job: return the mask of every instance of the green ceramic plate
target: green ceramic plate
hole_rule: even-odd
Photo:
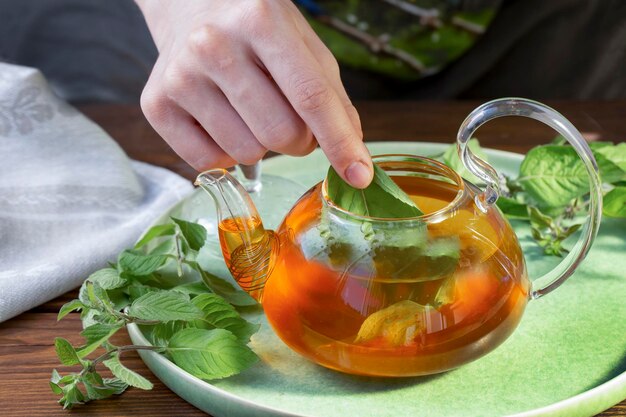
[[[459,369],[435,376],[401,379],[389,379],[356,377],[331,371],[311,363],[292,352],[275,336],[261,314],[252,318],[263,324],[260,332],[253,337],[251,345],[262,361],[242,374],[222,380],[206,382],[191,376],[157,353],[141,352],[142,358],[155,375],[181,397],[214,416],[393,416],[484,416],[592,416],[626,398],[626,222],[605,219],[598,237],[587,259],[573,277],[555,292],[530,303],[519,328],[505,343],[488,355]],[[306,158],[276,157],[264,162],[264,173],[285,176],[307,188],[323,178],[329,163],[318,149]],[[210,199],[198,190],[162,216],[161,223],[171,215],[195,221],[199,219],[211,220],[215,215]],[[522,223],[514,225],[524,249],[531,277],[536,277],[553,266],[558,259],[543,256],[531,240],[528,229]],[[434,155],[446,148],[436,143],[369,143],[372,154],[398,153]],[[280,199],[258,208],[268,226],[275,227],[294,201],[287,193]],[[515,173],[522,159],[521,155],[489,150],[489,161],[502,172]],[[217,242],[209,242],[203,255],[216,273],[226,273],[224,263],[218,256]],[[135,344],[148,343],[137,327],[130,327],[130,334]]]

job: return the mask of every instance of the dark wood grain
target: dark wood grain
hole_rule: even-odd
[[[153,376],[135,353],[125,355],[125,363],[132,369],[144,375],[155,384],[152,392],[133,389],[113,399],[91,403],[68,412],[60,409],[48,385],[51,370],[55,367],[65,371],[72,368],[59,367],[53,348],[54,337],[61,336],[79,344],[80,321],[75,313],[60,322],[56,322],[56,313],[62,304],[76,297],[76,291],[72,291],[26,313],[0,324],[0,416],[40,416],[199,416],[206,415],[178,397]],[[365,102],[357,104],[362,120],[366,140],[453,142],[458,127],[464,118],[478,103],[474,102]],[[168,168],[188,178],[194,177],[195,173],[161,140],[144,119],[138,106],[91,105],[80,108],[83,112],[107,131],[132,158]],[[626,140],[626,101],[611,102],[554,102],[548,103],[569,118],[583,133],[588,141],[605,140],[621,142]],[[547,142],[554,137],[554,132],[537,122],[513,118],[505,118],[491,122],[479,131],[478,136],[483,146],[523,153],[536,145]],[[626,400],[599,415],[603,417],[626,416]],[[130,340],[124,331],[115,336],[118,343],[127,344]]]
[[[468,113],[481,103],[472,101],[455,102],[369,102],[355,103],[360,113],[365,141],[425,141],[450,143],[454,141],[459,126]],[[101,126],[117,141],[132,158],[166,167],[190,179],[197,174],[173,152],[158,136],[144,119],[139,108],[135,106],[120,106],[92,105],[80,108],[84,113]],[[558,102],[547,102],[565,116],[581,131],[587,140],[594,141],[601,140],[619,142],[626,140],[626,101],[588,102]],[[555,135],[554,131],[537,121],[516,117],[508,117],[491,121],[477,132],[480,142],[486,147],[524,153],[534,146],[550,141]]]

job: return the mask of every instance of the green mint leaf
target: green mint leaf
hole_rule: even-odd
[[[595,155],[601,155],[611,162],[617,166],[626,174],[626,143],[621,143],[617,145],[614,145],[608,141],[608,145],[596,146],[592,143],[591,145]]]
[[[108,294],[106,294],[106,291],[103,291],[100,286],[89,281],[87,281],[86,284],[87,294],[89,301],[92,305],[97,307],[102,306],[108,301],[110,301],[108,298]],[[108,303],[111,305],[113,303]]]
[[[548,216],[543,213],[537,208],[532,206],[527,207],[528,213],[531,225],[539,230],[548,230],[554,228],[554,222],[552,218]]]
[[[326,180],[328,197],[338,206],[354,214],[365,216],[387,218],[402,218],[419,216],[423,214],[407,194],[387,175],[383,169],[374,164],[374,177],[372,183],[363,190],[352,187],[341,178],[331,166],[329,169]]]
[[[51,378],[49,382],[49,384],[54,394],[59,395],[63,394],[62,388],[59,384],[59,382],[61,378],[57,370],[53,369]]]
[[[148,333],[149,338],[154,346],[167,346],[171,337],[179,331],[185,328],[194,327],[195,321],[191,322],[178,320],[179,321],[171,321],[163,323],[160,323],[151,327]]]
[[[374,164],[374,174],[373,183],[388,194],[391,195],[409,207],[407,214],[411,213],[411,216],[418,216],[423,214],[416,204],[391,178],[384,170],[377,165]],[[369,198],[368,192],[366,191],[366,198]],[[370,205],[372,204],[368,201]]]
[[[58,385],[50,381],[49,384],[53,393],[57,395],[61,395],[63,393],[62,388]]]
[[[609,141],[597,141],[595,142],[589,142],[588,144],[592,151],[595,151],[601,148],[603,148],[609,146],[614,146],[614,143]],[[565,142],[561,144],[568,144],[567,141],[563,141]]]
[[[69,313],[73,311],[81,310],[86,307],[85,306],[80,300],[76,299],[75,299],[63,305],[59,311],[58,315],[57,316],[57,321],[59,321],[69,314]]]
[[[83,314],[90,309],[94,309],[101,313],[106,312],[110,313],[113,309],[113,305],[106,291],[100,287],[97,283],[93,283],[86,279],[79,290],[79,301],[84,305]]]
[[[126,367],[120,362],[119,357],[117,355],[103,362],[104,365],[112,372],[114,376],[118,378],[125,383],[134,387],[145,390],[149,390],[153,388],[153,384],[148,380],[142,376]]]
[[[165,240],[157,245],[149,251],[149,255],[168,255],[168,254],[172,255],[175,253],[176,245],[174,239]]]
[[[95,309],[84,310],[81,314],[82,325],[83,329],[85,329],[95,324],[116,325],[120,324],[120,317],[116,315],[111,314],[107,312],[103,312]]]
[[[51,377],[51,382],[58,384],[61,379],[61,377],[57,370],[55,369],[53,369]]]
[[[603,214],[610,217],[615,217],[626,218],[626,186],[619,186],[621,187],[616,187],[605,195],[603,199]]]
[[[97,400],[105,399],[113,395],[113,390],[98,386],[93,384],[87,380],[83,380],[83,385],[85,389],[86,395],[86,401]]]
[[[242,307],[259,305],[257,301],[244,291],[235,287],[229,282],[222,278],[212,274],[205,272],[202,276],[203,281],[209,283],[210,288],[216,293],[226,299],[230,303],[236,306]]]
[[[118,330],[124,326],[121,324],[116,324],[118,325],[110,324],[97,323],[84,329],[80,334],[85,339],[88,344],[98,342],[111,336]]]
[[[568,250],[562,247],[562,241],[560,240],[549,239],[546,239],[538,241],[539,246],[543,248],[545,255],[562,257],[569,252]]]
[[[88,291],[88,287],[89,281],[84,281],[79,290],[79,301],[86,307],[92,309],[97,307],[93,305],[92,305],[91,301],[89,298]]]
[[[64,376],[58,381],[59,385],[68,384],[76,382],[79,376],[78,374],[73,373]]]
[[[131,300],[135,300],[139,298],[148,293],[152,292],[159,291],[159,288],[141,284],[133,284],[127,288],[127,290]]]
[[[164,265],[168,258],[166,255],[147,255],[135,250],[125,250],[118,256],[118,266],[121,270],[121,272],[125,272],[137,276],[145,276],[151,274]]]
[[[526,204],[520,202],[515,199],[503,196],[500,196],[497,201],[497,206],[508,218],[513,219],[521,219],[526,220],[529,218]]]
[[[548,255],[558,256],[562,256],[569,251],[563,247],[563,241],[577,231],[581,226],[584,220],[579,218],[569,220],[565,219],[563,214],[553,218],[544,213],[535,207],[529,205],[528,210],[531,227],[531,235],[538,245],[544,249],[544,253]]]
[[[596,160],[600,173],[601,181],[605,183],[615,183],[620,181],[626,179],[626,170],[622,168],[618,165],[612,160],[608,157],[603,154],[602,151],[594,151],[594,156]],[[611,150],[614,148],[612,146],[607,150]],[[602,148],[603,150],[607,148]]]
[[[90,372],[83,375],[82,382],[86,392],[88,400],[98,400],[107,398],[113,395],[118,395],[125,390],[128,385],[116,378],[112,379],[114,382],[110,386],[97,372]],[[123,385],[123,388],[120,392],[120,389]]]
[[[236,306],[252,306],[258,304],[248,293],[239,289],[223,278],[217,276],[206,271],[195,261],[191,261],[186,263],[199,273],[205,285],[215,293],[223,297],[230,303]]]
[[[587,172],[576,152],[571,146],[561,146],[549,145],[534,148],[527,154],[520,168],[520,182],[530,197],[541,207],[564,207],[572,200],[589,192],[589,182]],[[608,183],[614,183],[626,179],[626,146],[615,146],[604,143],[597,143],[591,146],[599,168],[602,181]]]
[[[589,144],[597,163],[602,181],[606,183],[614,183],[626,179],[626,143],[615,145],[611,142],[591,142]],[[563,138],[564,143],[562,147],[570,149],[570,153],[573,149]]]
[[[158,237],[174,235],[176,228],[174,224],[168,223],[154,226],[147,231],[143,236],[135,245],[135,250],[145,245],[150,242],[154,239]]]
[[[130,304],[130,300],[126,290],[128,287],[123,287],[118,289],[108,290],[107,293],[115,311],[121,311]]]
[[[117,395],[121,394],[128,388],[128,384],[127,384],[120,379],[118,378],[104,378],[103,381],[105,386],[114,390],[114,394]]]
[[[100,374],[96,372],[90,371],[91,372],[86,372],[82,377],[83,382],[86,381],[96,386],[100,386],[104,385],[104,383],[103,379]]]
[[[253,324],[243,319],[235,309],[221,297],[216,294],[202,294],[192,299],[192,303],[196,306],[204,313],[204,317],[199,321],[210,326],[209,328],[221,328],[229,331],[242,341],[247,342],[253,334],[257,332],[260,326],[257,324]]]
[[[202,313],[197,307],[190,303],[187,295],[174,291],[159,291],[157,292],[150,292],[142,296],[133,302],[129,309],[129,315],[136,318],[146,320],[155,320],[165,322],[175,320],[190,320],[197,319],[202,317]]]
[[[505,181],[505,185],[508,190],[508,193],[510,197],[514,198],[518,197],[518,195],[524,191],[523,188],[519,182],[518,179],[514,179],[504,174],[502,174],[502,178],[503,177]]]
[[[86,308],[81,311],[80,316],[82,323],[82,328],[86,328],[94,324],[101,322],[100,317],[101,313],[97,310],[89,308]]]
[[[207,330],[203,329],[187,328],[176,333],[170,340],[167,351],[178,366],[195,376],[204,379],[215,379],[227,377],[240,372],[257,362],[258,358],[248,347],[227,330],[219,329]]]
[[[105,290],[109,290],[124,287],[127,283],[127,281],[121,277],[119,272],[115,269],[111,268],[105,268],[95,272],[89,276],[88,281],[98,284],[101,288]]]
[[[575,224],[571,226],[566,228],[565,227],[560,237],[563,240],[570,236],[577,231],[582,227],[582,224]]]
[[[172,221],[174,221],[178,226],[183,236],[189,245],[190,248],[197,251],[203,246],[206,240],[207,234],[206,229],[202,226],[196,223],[189,222],[184,220],[171,217]]]
[[[65,339],[56,337],[55,340],[55,350],[57,355],[59,359],[63,365],[75,365],[80,363],[80,359],[77,353],[71,344]]]
[[[568,146],[560,146],[549,145],[536,147],[530,150],[521,164],[519,181],[527,193],[539,206],[558,207],[566,206],[570,201],[587,193],[589,189],[589,182],[586,169],[573,148]]]
[[[58,402],[63,406],[63,409],[71,409],[74,405],[81,404],[85,403],[85,398],[83,394],[78,387],[78,381],[71,383],[66,385],[62,388],[63,396]]]
[[[104,343],[120,329],[124,326],[120,324],[115,325],[109,324],[96,323],[84,329],[81,333],[81,335],[86,341],[85,345],[81,346],[77,353],[79,357],[84,358],[95,350]]]
[[[189,295],[194,295],[207,294],[212,293],[205,283],[201,281],[196,282],[188,283],[176,286],[171,289],[171,290],[183,293]]]
[[[463,178],[475,184],[482,183],[482,180],[467,170],[459,157],[456,143],[447,148],[443,156],[443,163],[459,174]],[[487,156],[483,149],[481,148],[478,140],[474,138],[471,138],[467,145],[471,151],[485,161],[488,161]]]

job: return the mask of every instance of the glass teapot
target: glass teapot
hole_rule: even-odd
[[[383,155],[372,158],[417,204],[425,214],[414,218],[387,219],[359,216],[337,206],[328,198],[325,181],[318,183],[300,198],[275,231],[266,230],[250,198],[242,186],[226,170],[218,169],[200,173],[196,182],[212,196],[217,206],[220,243],[226,264],[238,284],[261,303],[267,318],[278,336],[291,348],[320,365],[347,373],[377,376],[414,376],[443,372],[478,358],[500,345],[517,328],[528,301],[551,292],[569,277],[586,255],[597,232],[601,214],[601,192],[597,166],[589,147],[574,126],[554,110],[537,102],[514,98],[496,100],[478,107],[464,120],[457,137],[458,152],[465,167],[487,185],[484,190],[465,180],[447,166],[428,158],[406,155]],[[588,219],[574,248],[553,271],[531,282],[527,275],[523,254],[512,228],[495,205],[499,192],[499,178],[493,168],[471,152],[467,143],[477,129],[491,119],[511,115],[533,118],[552,127],[569,141],[585,164],[589,176],[590,202]]]

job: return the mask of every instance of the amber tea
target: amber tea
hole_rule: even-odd
[[[241,219],[226,219],[219,225],[222,248],[232,272],[246,290],[260,269],[267,268],[260,276],[267,281],[262,300],[268,320],[284,341],[296,351],[330,368],[357,374],[405,376],[427,374],[457,367],[489,351],[502,342],[517,326],[527,302],[529,287],[522,255],[511,227],[493,211],[476,216],[473,200],[458,201],[459,186],[439,179],[423,176],[394,176],[394,180],[417,204],[425,214],[424,221],[384,222],[385,228],[368,226],[367,222],[337,218],[319,223],[319,219],[334,215],[319,196],[321,184],[307,193],[290,213],[277,233],[269,238],[263,231],[254,232],[260,225],[259,219],[249,219],[245,225],[258,240],[252,251],[241,253]],[[252,268],[260,253],[269,250],[273,241],[280,253],[276,261]],[[436,216],[443,210],[447,211],[445,216]]]

